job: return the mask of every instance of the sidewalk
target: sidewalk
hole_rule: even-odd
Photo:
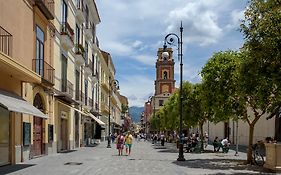
[[[29,160],[21,164],[12,166],[0,167],[0,174],[4,174],[31,175],[36,174],[41,175],[67,175],[71,174],[78,175],[94,175],[160,175],[176,175],[199,174],[257,174],[261,173],[266,174],[270,174],[259,167],[248,165],[242,165],[242,161],[246,159],[246,154],[241,152],[240,151],[239,156],[234,156],[235,151],[231,150],[227,153],[203,153],[199,154],[191,153],[184,153],[186,161],[182,162],[177,162],[178,152],[174,144],[166,143],[164,147],[160,146],[153,146],[150,142],[138,141],[135,140],[134,142],[131,156],[119,156],[114,144],[111,148],[106,148],[108,142],[103,142],[99,145],[95,147],[85,147],[69,153],[60,153],[46,156],[35,159]],[[213,149],[210,144],[207,149]]]

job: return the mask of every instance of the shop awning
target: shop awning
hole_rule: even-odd
[[[87,116],[89,115],[85,113],[80,110],[73,107],[60,101],[57,102],[60,103],[60,104],[72,109],[75,111],[76,111],[83,115]]]
[[[88,117],[89,116],[95,120],[99,125],[103,126],[106,124],[92,114],[88,113]]]
[[[24,100],[23,98],[15,94],[10,93],[2,90],[0,90],[0,105],[6,108],[10,111],[26,114],[32,115],[38,117],[44,118],[48,118],[47,116],[38,109]]]

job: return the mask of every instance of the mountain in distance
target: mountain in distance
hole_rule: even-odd
[[[133,122],[137,123],[135,122],[140,122],[141,114],[144,110],[144,107],[131,106],[133,107],[129,107],[129,113],[132,118]]]

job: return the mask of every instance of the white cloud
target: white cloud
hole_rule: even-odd
[[[176,31],[179,26],[180,21],[183,21],[184,33],[186,36],[186,41],[190,43],[197,43],[202,46],[212,44],[217,42],[217,41],[222,35],[223,30],[219,27],[218,20],[218,13],[209,7],[208,9],[209,2],[200,0],[198,1],[188,2],[180,8],[175,9],[170,12],[166,22],[168,26],[166,30],[167,33],[171,32]]]
[[[236,9],[232,11],[231,14],[231,23],[229,23],[226,27],[226,29],[235,29],[239,28],[239,26],[241,22],[241,20],[245,19],[244,18],[244,14],[245,10],[243,10],[245,9],[241,10]]]
[[[154,66],[157,58],[155,57],[157,56],[147,55],[137,55],[133,57],[140,62],[141,62],[147,65]]]
[[[141,46],[142,44],[142,42],[138,40],[137,40],[132,44],[133,48],[137,48]]]
[[[216,52],[216,45],[223,45],[230,48],[234,45],[239,45],[241,39],[232,38],[225,42],[225,37],[233,32],[233,28],[239,28],[238,23],[243,15],[243,11],[240,4],[245,2],[245,0],[175,0],[171,1],[163,0],[114,0],[114,4],[112,0],[96,0],[102,22],[97,27],[97,35],[99,39],[101,48],[110,53],[114,59],[114,63],[134,60],[131,66],[126,73],[120,75],[118,70],[123,67],[116,67],[117,73],[120,81],[121,93],[128,97],[130,102],[130,106],[136,105],[139,106],[144,106],[144,100],[152,92],[154,92],[154,81],[155,77],[150,75],[155,69],[154,65],[157,58],[157,52],[158,48],[163,46],[163,41],[166,34],[171,32],[179,34],[180,21],[183,21],[184,32],[183,30],[184,53],[192,53],[192,55],[201,55],[193,52],[207,52],[209,53]],[[202,66],[202,62],[210,56],[205,54],[203,59],[195,56],[186,63],[184,61],[184,79],[194,83],[199,82],[201,79],[198,74]],[[176,78],[178,84],[179,68],[175,52],[174,56],[176,63],[175,68]],[[137,71],[141,75],[134,75]],[[191,45],[194,50],[189,50]],[[141,63],[136,65],[135,61]],[[129,72],[130,69],[135,72]]]
[[[133,76],[128,75],[124,75],[120,77],[120,86],[122,94],[128,97],[129,102],[129,106],[144,106],[144,102],[148,100],[146,99],[148,95],[149,94],[154,91],[154,77],[147,77],[140,75],[131,75]]]

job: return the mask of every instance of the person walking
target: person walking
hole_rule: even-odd
[[[129,131],[125,137],[126,154],[129,155],[130,155],[131,151],[132,144],[133,140],[133,137]]]
[[[120,132],[118,136],[117,135],[116,148],[118,149],[118,153],[119,157],[121,155],[123,155],[124,141],[124,137],[122,133]]]

